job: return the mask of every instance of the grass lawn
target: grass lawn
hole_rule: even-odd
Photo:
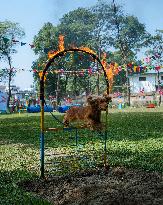
[[[17,182],[24,180],[39,177],[39,146],[40,124],[40,119],[39,114],[31,114],[23,113],[25,114],[0,115],[0,204],[47,204],[49,203],[38,198],[30,193],[27,193],[17,187]],[[108,150],[108,161],[111,166],[121,166],[130,167],[138,169],[142,169],[148,171],[157,171],[163,173],[163,108],[147,109],[148,108],[140,109],[128,109],[130,108],[122,110],[109,110],[109,130],[107,146]],[[53,150],[54,145],[61,147],[70,143],[70,141],[67,133],[60,132],[54,133],[47,134],[47,139],[46,144],[50,150]],[[55,127],[56,123],[48,113],[46,116],[45,124],[51,127]],[[59,119],[63,117],[58,114]]]

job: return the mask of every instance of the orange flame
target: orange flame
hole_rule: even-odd
[[[59,53],[59,51],[49,51],[48,54],[48,59],[50,59],[54,57],[55,55]]]
[[[43,75],[43,71],[41,71],[38,73],[39,75],[41,81]],[[44,76],[44,81],[46,81],[46,76]]]
[[[64,36],[63,35],[59,35],[59,46],[58,44],[59,48],[59,51],[63,51],[64,49]]]
[[[105,53],[103,53],[102,58],[103,58],[102,63],[103,66],[106,73],[107,79],[108,77],[109,85],[109,92],[113,91],[112,90],[113,85],[114,81],[113,79],[114,79],[115,72],[115,68],[113,64],[108,65],[107,60],[106,62],[106,58],[107,54]]]
[[[82,47],[78,48],[89,53],[92,54],[96,55],[96,53],[92,50],[87,47]]]

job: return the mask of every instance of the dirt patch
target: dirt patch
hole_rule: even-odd
[[[38,179],[34,181],[26,181],[19,184],[24,190],[34,193],[42,198],[46,199],[55,205],[163,205],[163,175],[155,172],[145,172],[137,170],[126,169],[121,167],[111,168],[107,171],[101,170],[82,172],[74,174],[58,177],[50,177],[44,180]]]

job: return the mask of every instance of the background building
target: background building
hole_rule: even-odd
[[[158,78],[158,72],[154,70],[151,70],[145,73],[135,73],[129,76],[129,78],[131,89],[131,94],[137,94],[141,92],[143,92],[150,95],[152,93],[157,91],[159,81],[160,81],[160,87],[163,87],[163,69],[160,69],[159,74],[159,80]]]

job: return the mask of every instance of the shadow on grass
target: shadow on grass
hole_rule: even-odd
[[[145,112],[140,113],[136,112],[131,112],[125,113],[122,112],[118,113],[110,113],[108,117],[108,140],[113,139],[119,141],[126,139],[132,141],[137,141],[150,138],[154,138],[154,139],[158,138],[163,137],[163,125],[162,127],[163,119],[163,113],[159,112],[156,113],[152,112]],[[0,138],[1,142],[16,143],[31,144],[39,148],[40,140],[40,116],[31,115],[29,116],[21,117],[4,118],[0,119]],[[45,133],[45,142],[49,146],[53,147],[54,145],[58,145],[62,144],[69,145],[72,140],[69,141],[70,138],[75,140],[75,133],[66,131],[62,131],[56,132],[51,132]],[[59,127],[58,123],[48,114],[45,118],[45,127]],[[85,142],[87,137],[89,141],[90,136],[96,136],[94,140],[98,140],[97,133],[90,131],[84,130],[79,132],[79,136],[82,135]],[[63,115],[58,115],[58,117],[62,122]]]
[[[39,131],[40,133],[39,126],[39,118],[38,116],[34,116],[32,117],[14,117],[10,118],[0,119],[0,138],[2,142],[13,143],[19,143],[28,144],[39,145]]]
[[[28,180],[36,178],[36,176],[32,174],[22,170],[15,170],[13,171],[1,171],[0,174],[0,182],[1,186],[0,199],[0,204],[7,205],[12,205],[10,204],[19,205],[50,205],[50,203],[43,199],[41,199],[36,196],[32,195],[32,193],[28,193],[26,192],[21,188],[19,188],[19,182],[23,180]]]
[[[30,117],[26,117],[6,118],[0,121],[0,139],[2,144],[12,144],[16,143],[25,144],[29,144],[34,146],[38,148],[40,145],[40,117],[38,116],[28,116]],[[52,116],[46,116],[45,119],[45,127],[61,127],[61,130],[56,132],[45,132],[45,145],[52,147],[57,146],[67,146],[76,144],[76,130],[74,129],[67,131],[62,130],[62,126],[57,123],[50,117]],[[81,130],[78,130],[78,135],[77,133],[78,141],[79,143],[79,141],[83,143],[84,142],[90,141],[90,138],[95,137],[94,140],[98,139],[99,134],[98,136],[96,133],[89,130],[83,130],[85,129]],[[58,117],[62,122],[63,115],[62,117],[62,115]]]

